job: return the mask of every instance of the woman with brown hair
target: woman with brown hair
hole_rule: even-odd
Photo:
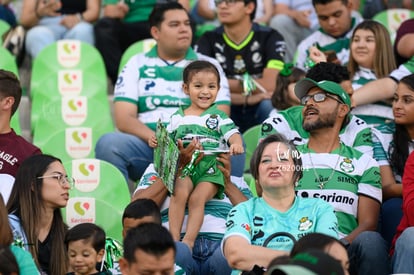
[[[22,164],[18,170],[12,192],[8,202],[7,207],[9,214],[9,221],[12,227],[15,241],[22,242],[24,248],[31,253],[37,265],[43,274],[59,275],[64,274],[68,271],[68,262],[66,250],[64,246],[64,239],[67,227],[62,218],[61,209],[65,207],[69,199],[69,189],[71,189],[74,183],[73,179],[67,176],[66,172],[60,160],[52,156],[43,154],[33,156],[26,159]]]

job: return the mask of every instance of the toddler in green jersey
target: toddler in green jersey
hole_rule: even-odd
[[[194,61],[183,70],[183,92],[189,96],[192,103],[188,106],[184,106],[171,116],[170,124],[166,127],[174,140],[181,140],[185,146],[194,139],[198,140],[203,149],[204,155],[189,176],[177,178],[169,209],[169,225],[171,234],[176,241],[180,240],[185,214],[185,207],[188,202],[188,219],[185,234],[182,240],[192,249],[195,240],[202,227],[205,203],[214,197],[223,198],[225,183],[223,175],[219,168],[214,152],[226,150],[232,155],[244,153],[242,138],[236,126],[227,114],[217,108],[214,102],[220,87],[220,77],[216,67],[207,61]],[[149,145],[154,148],[158,145],[155,136],[149,139]]]

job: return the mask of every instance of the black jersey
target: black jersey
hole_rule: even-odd
[[[251,31],[244,41],[238,45],[231,41],[224,32],[224,28],[221,26],[212,31],[207,32],[200,38],[195,47],[196,51],[214,58],[219,62],[228,78],[234,78],[247,72],[254,78],[260,78],[264,68],[273,68],[281,71],[283,67],[286,45],[283,38],[276,30],[254,23],[253,23]]]

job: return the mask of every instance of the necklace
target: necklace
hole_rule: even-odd
[[[314,175],[318,183],[318,187],[321,189],[322,189],[326,186],[324,185],[331,180],[335,172],[335,169],[337,166],[341,157],[342,148],[340,143],[340,149],[338,155],[338,157],[330,175],[329,176],[326,180],[321,180],[323,181],[319,180],[324,178],[320,177],[316,171],[315,164],[314,166],[310,151],[308,152],[310,161],[312,166],[312,169],[314,173]]]

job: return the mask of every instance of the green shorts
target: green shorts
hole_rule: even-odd
[[[222,199],[224,198],[224,176],[222,172],[218,169],[217,165],[223,165],[217,161],[215,155],[207,155],[209,156],[204,156],[202,160],[196,165],[193,172],[191,176],[192,181],[194,186],[201,182],[210,182],[219,186],[219,190],[215,196],[215,198]]]

